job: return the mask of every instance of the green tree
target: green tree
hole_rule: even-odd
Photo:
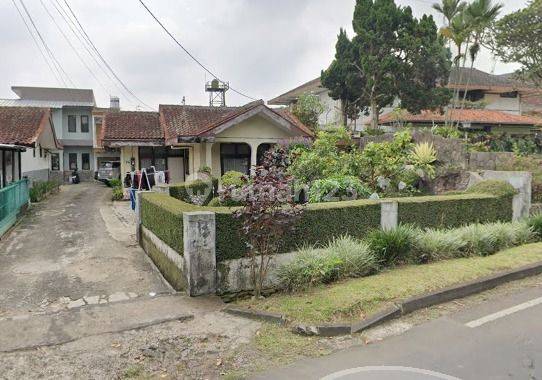
[[[313,94],[305,93],[300,96],[297,102],[293,108],[293,112],[296,117],[304,124],[309,127],[314,131],[318,130],[318,126],[319,116],[324,112],[324,107],[317,96]]]
[[[401,106],[411,112],[418,112],[422,109],[433,109],[441,107],[448,103],[450,98],[448,90],[436,87],[437,83],[446,83],[450,68],[449,57],[443,39],[439,38],[436,26],[431,16],[425,16],[420,20],[413,18],[411,8],[397,6],[393,0],[357,0],[353,20],[354,36],[350,41],[343,30],[339,35],[335,59],[329,68],[322,73],[322,82],[330,91],[330,96],[335,99],[346,99],[345,112],[354,113],[364,112],[372,116],[371,126],[377,129],[380,111],[397,97],[401,98]]]
[[[348,118],[355,119],[359,113],[359,109],[355,103],[359,93],[360,83],[356,83],[356,77],[352,71],[353,57],[353,46],[344,29],[341,28],[337,40],[335,58],[327,70],[321,72],[321,81],[324,87],[329,90],[329,96],[336,100],[340,100],[341,108],[341,124],[347,128]]]
[[[542,87],[542,0],[534,0],[525,8],[505,16],[496,22],[489,39],[488,43],[494,53],[503,61],[507,63],[517,62],[522,66],[519,73],[524,79],[534,82],[538,87]]]
[[[448,27],[451,25],[453,18],[464,10],[467,4],[461,0],[441,0],[441,3],[435,3],[431,6],[438,12],[441,13],[446,21],[446,26]]]

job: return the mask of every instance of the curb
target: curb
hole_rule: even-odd
[[[306,336],[322,336],[326,337],[346,335],[364,331],[389,321],[411,313],[415,311],[461,298],[485,291],[506,283],[537,275],[542,274],[542,261],[519,268],[498,273],[458,285],[447,287],[440,290],[409,298],[400,302],[389,308],[360,321],[349,324],[323,325],[296,325],[291,329],[295,333]],[[275,314],[243,309],[231,309],[225,311],[239,316],[282,324],[286,323],[286,316]]]
[[[263,321],[273,323],[280,325],[284,325],[286,322],[286,317],[283,315],[275,313],[271,313],[255,310],[246,309],[230,307],[228,307],[223,310],[224,312],[232,315],[239,316],[250,319]]]

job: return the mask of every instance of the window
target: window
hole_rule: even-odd
[[[264,154],[272,148],[273,148],[274,144],[264,143],[262,144],[260,144],[257,149],[257,165],[261,165],[264,157]]]
[[[72,170],[76,170],[77,168],[77,153],[69,153],[68,157],[69,165],[69,169]]]
[[[250,160],[251,150],[249,144],[239,143],[226,143],[220,145],[221,169],[222,174],[229,171],[237,171],[245,174],[249,174],[250,168]]]
[[[73,133],[77,132],[76,131],[76,116],[74,115],[68,115],[68,132]]]
[[[86,115],[81,115],[81,132],[84,133],[88,133],[89,131],[89,117]]]
[[[517,98],[518,96],[518,92],[516,91],[512,91],[514,92],[509,92],[501,93],[500,96],[502,98]]]
[[[466,100],[470,101],[471,102],[477,102],[483,100],[485,95],[482,90],[469,90],[467,93]],[[459,91],[459,98],[463,100],[464,95],[464,91]]]
[[[43,153],[41,145],[39,147],[39,157],[41,158],[43,157]]]
[[[60,166],[59,153],[52,153],[51,156],[51,170],[55,171],[59,171],[60,170]]]
[[[14,173],[13,158],[13,154],[14,152],[10,150],[6,151],[4,151],[4,165],[5,171],[4,175],[5,181],[5,185],[7,185],[14,181],[13,175]]]
[[[81,157],[82,159],[82,170],[90,170],[90,154],[88,153],[82,153]]]

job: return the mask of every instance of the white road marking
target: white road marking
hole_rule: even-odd
[[[502,310],[492,314],[486,316],[469,322],[465,325],[471,328],[475,328],[496,320],[526,309],[542,304],[542,297],[540,297],[512,307],[507,309]]]
[[[428,379],[453,380],[461,380],[459,378],[429,370],[410,367],[398,366],[369,366],[365,367],[360,367],[352,368],[333,373],[319,379],[322,380],[338,380],[345,377],[357,374],[369,373],[369,377],[372,372],[373,375],[379,372],[393,372],[397,374],[404,373],[412,373],[425,376],[420,376],[420,379]]]

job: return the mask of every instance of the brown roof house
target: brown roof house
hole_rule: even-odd
[[[542,123],[542,119],[530,116],[510,114],[505,112],[485,109],[449,109],[449,115],[431,111],[424,111],[418,114],[405,113],[399,117],[393,112],[383,115],[380,119],[381,125],[397,126],[409,123],[416,127],[431,127],[439,125],[444,125],[447,116],[449,120],[457,121],[464,129],[477,130],[482,130],[486,132],[505,132],[511,134],[528,134],[532,132],[534,128],[539,127]]]
[[[0,188],[19,180],[25,176],[33,180],[46,180],[50,178],[50,172],[52,156],[51,152],[61,147],[56,137],[50,109],[39,107],[0,107]]]
[[[515,79],[513,74],[494,75],[480,70],[467,68],[452,69],[447,87],[460,90],[460,96],[464,96],[464,90],[467,89],[467,99],[481,104],[485,109],[520,115],[542,112],[542,93],[529,83],[521,82]],[[269,101],[269,105],[278,105],[291,106],[296,103],[301,94],[310,93],[318,96],[325,109],[319,119],[319,124],[323,125],[340,123],[341,117],[340,111],[341,107],[340,102],[330,98],[327,89],[321,85],[320,78],[316,78]],[[359,120],[349,120],[349,126],[359,127],[370,120],[370,116],[360,115]],[[397,98],[394,103],[381,110],[383,115],[389,113],[400,104]]]
[[[249,174],[252,166],[256,165],[266,150],[281,140],[294,137],[312,137],[312,131],[286,110],[275,110],[268,107],[261,101],[256,101],[240,107],[222,107],[179,105],[159,105],[159,112],[110,112],[105,115],[103,126],[103,146],[121,148],[121,168],[122,172],[154,166],[159,170],[169,170],[172,182],[182,182],[197,179],[202,170],[208,168],[216,178],[228,171],[237,171]]]

